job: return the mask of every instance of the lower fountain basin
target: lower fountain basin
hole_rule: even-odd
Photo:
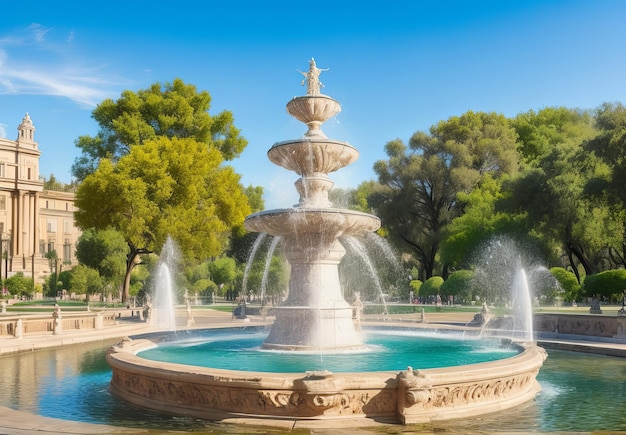
[[[380,227],[381,221],[377,216],[351,210],[330,208],[287,208],[263,211],[251,215],[246,218],[244,224],[247,230],[255,232],[264,232],[276,236],[290,236],[297,237],[302,234],[309,233],[325,233],[327,238],[331,240],[341,236],[356,236],[375,231]]]
[[[304,420],[359,418],[387,418],[407,424],[468,417],[510,408],[532,399],[540,389],[535,379],[546,355],[544,350],[533,343],[515,344],[521,352],[509,358],[482,363],[440,368],[395,370],[335,373],[327,370],[315,370],[296,373],[245,371],[239,371],[149,360],[137,355],[141,351],[155,346],[155,342],[148,337],[133,340],[127,339],[108,350],[107,360],[113,371],[110,387],[113,394],[136,405],[165,412],[216,420],[234,417],[249,417]]]

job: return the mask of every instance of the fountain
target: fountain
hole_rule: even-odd
[[[318,78],[320,70],[311,59],[310,69],[306,77],[308,87],[306,96],[293,98],[287,105],[287,111],[309,127],[303,138],[276,143],[268,152],[269,159],[274,163],[297,173],[301,178],[296,181],[296,187],[300,196],[299,205],[293,208],[264,211],[249,216],[245,222],[246,229],[281,237],[283,251],[291,266],[288,297],[281,307],[274,309],[276,320],[263,348],[284,350],[330,350],[356,348],[362,346],[361,337],[357,334],[352,317],[352,306],[343,298],[339,279],[338,266],[346,251],[338,239],[343,236],[356,236],[377,230],[380,226],[380,220],[375,216],[363,213],[333,208],[328,198],[328,192],[333,184],[327,174],[353,163],[358,157],[358,151],[347,143],[328,139],[319,126],[342,109],[336,100],[319,93],[320,86]]]
[[[507,409],[531,400],[539,390],[536,376],[545,358],[545,352],[532,341],[509,344],[516,349],[515,355],[486,362],[449,367],[444,364],[436,368],[414,368],[407,363],[402,370],[371,367],[370,371],[333,370],[331,366],[295,372],[277,367],[276,371],[246,371],[149,360],[138,353],[156,346],[158,342],[174,339],[171,333],[124,340],[108,350],[107,361],[112,368],[111,393],[123,399],[146,408],[206,419],[251,418],[289,421],[289,427],[300,427],[316,420],[336,420],[372,418],[407,424],[466,417]],[[340,240],[372,233],[380,227],[380,221],[376,216],[333,207],[327,196],[333,184],[327,174],[353,163],[358,157],[358,150],[347,143],[327,138],[319,127],[342,109],[338,102],[320,92],[319,74],[323,71],[311,59],[309,71],[305,74],[308,94],[292,99],[287,105],[288,112],[309,127],[303,138],[275,143],[268,152],[270,161],[299,174],[296,187],[300,197],[299,204],[289,208],[265,211],[248,216],[245,222],[246,229],[279,237],[283,251],[291,266],[288,296],[273,312],[276,319],[256,358],[264,361],[268,352],[299,356],[315,353],[322,355],[337,353],[353,354],[366,352],[367,343],[363,339],[360,329],[367,330],[362,319],[355,325],[352,306],[343,298],[337,267],[346,251]]]

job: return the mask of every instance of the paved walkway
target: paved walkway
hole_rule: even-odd
[[[60,335],[44,334],[29,334],[20,339],[11,338],[0,338],[0,356],[20,352],[31,352],[39,349],[64,346],[88,342],[102,341],[154,331],[148,324],[129,318],[121,318],[117,325],[98,330],[67,331]],[[100,433],[121,434],[156,434],[161,432],[153,429],[136,429],[76,422],[38,416],[0,406],[0,435],[9,434],[22,435],[35,433],[50,434],[96,434]],[[626,357],[626,341],[605,339],[600,341],[592,337],[570,336],[555,334],[550,335],[544,334],[538,338],[538,343],[546,348],[576,351]],[[374,316],[364,316],[363,323],[408,324],[429,328],[461,328],[472,319],[473,313],[427,313],[424,319],[420,313],[405,315],[395,315],[386,317]],[[233,319],[232,314],[213,310],[193,310],[195,328],[249,324],[254,325],[268,323],[274,319],[251,316],[247,320]],[[175,433],[173,430],[166,433]]]

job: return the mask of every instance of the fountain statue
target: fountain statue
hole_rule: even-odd
[[[531,400],[539,390],[536,376],[545,358],[545,352],[532,341],[492,340],[488,347],[497,348],[495,352],[460,351],[460,358],[439,359],[444,347],[453,338],[438,339],[438,351],[419,351],[420,342],[428,339],[416,331],[425,324],[401,325],[368,325],[361,316],[362,303],[358,292],[352,305],[345,300],[340,283],[338,265],[354,237],[370,235],[380,227],[380,220],[373,215],[334,207],[327,196],[334,183],[327,175],[355,162],[359,152],[348,143],[327,138],[320,126],[341,110],[339,102],[320,93],[319,75],[323,71],[311,59],[309,72],[304,73],[308,94],[288,101],[287,111],[309,127],[303,138],[275,143],[267,153],[272,162],[297,174],[300,178],[295,183],[300,202],[292,207],[259,212],[245,218],[245,227],[250,231],[273,235],[278,240],[291,267],[288,295],[273,311],[275,321],[268,335],[265,326],[188,331],[190,340],[200,353],[192,353],[182,337],[174,332],[149,334],[129,339],[109,349],[106,360],[112,369],[110,391],[116,396],[142,407],[170,413],[216,420],[259,418],[276,422],[281,419],[290,428],[311,424],[315,420],[340,420],[339,426],[358,427],[360,419],[381,419],[408,424],[473,416],[507,409]],[[184,358],[188,351],[192,359],[173,361],[171,357],[150,359],[150,348],[160,353],[169,343],[175,355]],[[235,359],[222,366],[211,356],[229,354]],[[470,330],[462,345],[452,345],[454,349],[465,348],[472,334]],[[486,355],[490,358],[468,363],[468,358]],[[368,341],[378,334],[383,337],[371,347]],[[437,358],[436,362],[425,362],[421,356]],[[474,339],[480,347],[483,343],[475,334]],[[249,336],[257,336],[259,341],[250,341]],[[325,360],[344,361],[335,365]]]
[[[268,152],[269,159],[274,163],[297,173],[300,177],[295,184],[300,197],[299,204],[292,208],[264,211],[248,216],[244,224],[248,230],[280,237],[286,257],[291,266],[288,297],[281,306],[274,309],[276,320],[263,348],[290,350],[321,350],[354,348],[362,345],[361,337],[356,331],[352,317],[352,306],[343,298],[339,279],[338,266],[346,251],[338,239],[343,236],[357,236],[377,230],[380,226],[380,218],[368,214],[342,209],[333,208],[327,194],[334,184],[327,174],[353,163],[358,157],[358,150],[347,143],[328,139],[319,126],[341,110],[339,103],[333,99],[320,93],[319,75],[321,71],[311,59],[309,72],[305,74],[307,82],[307,96],[293,98],[287,105],[287,111],[309,127],[303,138],[276,143]]]

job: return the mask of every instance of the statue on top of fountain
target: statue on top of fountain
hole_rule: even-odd
[[[321,95],[320,89],[324,86],[319,80],[319,76],[321,72],[328,71],[330,68],[325,68],[323,69],[317,68],[314,58],[311,58],[310,62],[309,60],[310,67],[308,72],[304,72],[297,70],[306,78],[302,80],[302,85],[307,84],[307,95]]]

